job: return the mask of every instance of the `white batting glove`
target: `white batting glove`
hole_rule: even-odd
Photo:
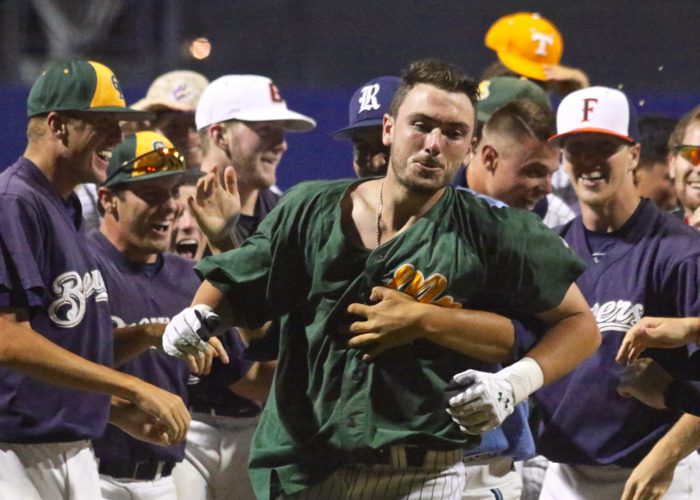
[[[497,428],[514,410],[514,393],[512,385],[497,373],[490,373],[473,370],[468,370],[454,376],[453,380],[457,383],[464,386],[470,386],[464,391],[450,399],[447,412],[452,416],[452,420],[460,426],[460,430],[468,434],[478,435]]]
[[[492,373],[470,370],[458,374],[453,377],[453,381],[460,385],[469,386],[466,390],[450,399],[447,411],[463,432],[474,435],[485,433],[500,426],[508,416],[512,414],[516,405],[526,400],[529,395],[543,385],[544,377],[541,369],[535,360],[527,357],[496,373]]]
[[[220,319],[208,305],[198,304],[192,307],[188,307],[173,317],[167,325],[162,338],[163,350],[169,355],[183,360],[189,355],[196,355],[205,352],[207,345],[206,341],[211,337]]]

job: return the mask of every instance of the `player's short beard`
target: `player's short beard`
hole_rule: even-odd
[[[398,160],[394,157],[390,157],[390,166],[398,183],[404,187],[409,191],[413,192],[419,195],[424,195],[429,196],[448,185],[450,179],[446,175],[442,182],[437,185],[437,181],[431,180],[426,180],[426,182],[420,182],[421,178],[411,178],[407,175],[405,175],[408,169],[407,165],[408,159],[404,160],[403,169]]]

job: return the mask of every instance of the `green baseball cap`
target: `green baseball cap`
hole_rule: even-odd
[[[479,100],[477,106],[477,119],[481,122],[487,122],[496,110],[506,104],[517,99],[528,99],[548,108],[552,109],[548,96],[544,90],[536,84],[526,79],[511,77],[494,77],[490,79],[482,81],[479,85]]]
[[[154,117],[151,113],[136,110],[127,107],[117,79],[112,71],[106,66],[97,62],[81,60],[52,63],[33,84],[27,103],[27,116],[30,117],[54,111],[70,111],[116,113],[121,120],[144,120]]]
[[[184,155],[174,147],[172,143],[164,136],[152,131],[141,131],[126,137],[124,141],[116,146],[112,153],[107,170],[107,177],[102,186],[107,187],[126,184],[139,181],[172,176],[181,176],[189,173],[187,169]]]

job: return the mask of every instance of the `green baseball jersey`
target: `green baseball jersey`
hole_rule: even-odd
[[[306,182],[289,191],[240,249],[203,260],[197,267],[199,274],[225,293],[239,325],[258,328],[268,319],[282,317],[279,359],[273,392],[268,400],[255,436],[250,461],[250,474],[259,497],[269,497],[271,482],[289,495],[318,482],[351,459],[353,451],[399,443],[417,445],[430,449],[455,449],[473,446],[446,412],[446,387],[454,374],[470,368],[493,372],[501,366],[478,361],[422,339],[387,351],[369,365],[361,361],[361,352],[347,347],[348,325],[358,319],[345,312],[350,303],[367,303],[372,287],[381,285],[399,289],[421,301],[446,306],[484,309],[506,313],[540,312],[557,306],[576,277],[583,271],[583,263],[536,216],[520,210],[492,207],[470,194],[448,188],[438,202],[410,228],[372,251],[354,243],[342,231],[340,202],[356,180]]]

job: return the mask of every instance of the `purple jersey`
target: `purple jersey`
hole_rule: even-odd
[[[167,323],[171,317],[190,305],[191,299],[200,283],[193,269],[194,262],[169,253],[162,254],[157,264],[146,265],[129,261],[100,232],[93,232],[86,238],[93,253],[99,256],[100,264],[110,298],[110,307],[113,325],[117,327],[149,323]],[[100,460],[119,462],[160,461],[174,462],[181,461],[184,456],[185,442],[172,446],[159,446],[134,439],[114,426],[108,426],[103,437],[94,442],[95,453]],[[187,364],[156,349],[150,349],[119,367],[119,370],[132,375],[187,399],[186,383],[189,375]]]
[[[614,358],[626,331],[644,316],[700,316],[699,272],[700,256],[700,234],[657,208],[648,200],[643,200],[633,215],[617,232],[607,235],[607,240],[586,232],[580,216],[561,228],[561,234],[588,266],[576,282],[590,305],[602,335],[602,344],[597,351],[563,379],[534,393],[543,417],[537,450],[551,460],[563,463],[598,465],[614,464],[634,468],[681,415],[675,411],[653,409],[632,398],[624,399],[615,392],[622,366],[615,364]],[[691,368],[687,348],[645,351],[644,356],[652,357],[673,375],[679,376]],[[602,256],[588,246],[595,237]]]
[[[54,343],[91,361],[111,366],[113,354],[113,343],[107,291],[100,271],[80,231],[80,208],[75,195],[63,200],[55,191],[41,171],[29,160],[21,158],[0,175],[0,247],[2,254],[0,265],[0,307],[29,310],[31,327]],[[109,413],[109,396],[68,389],[40,382],[11,369],[0,367],[0,441],[20,443],[65,442],[99,437],[105,429]]]
[[[244,356],[245,348],[236,329],[231,329],[219,338],[231,357],[228,365],[222,364],[218,359],[214,359],[211,372],[208,376],[193,379],[193,384],[189,386],[189,396],[193,411],[207,413],[213,409],[218,415],[236,417],[248,417],[256,415],[261,411],[259,405],[245,398],[240,397],[230,391],[229,386],[244,377],[253,363]],[[280,195],[270,189],[261,189],[258,194],[253,216],[241,214],[235,229],[235,234],[238,241],[242,242],[252,234],[264,218],[276,205],[280,199]],[[268,336],[263,340],[258,342],[258,346],[263,353],[262,359],[276,359],[277,349],[277,338]]]

